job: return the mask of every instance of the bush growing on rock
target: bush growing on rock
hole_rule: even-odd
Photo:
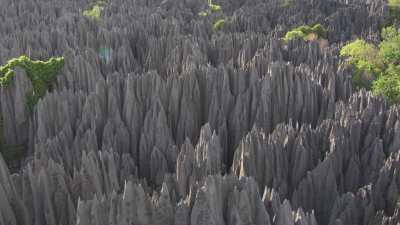
[[[327,35],[328,31],[320,24],[315,24],[315,25],[311,27],[312,26],[305,25],[298,27],[286,33],[286,34],[283,39],[286,43],[287,42],[296,38],[301,38],[305,40],[311,40],[323,38],[323,39],[327,38]]]
[[[217,12],[221,11],[221,6],[217,4],[215,4],[210,0],[208,1],[208,5],[211,11],[213,12]]]
[[[226,22],[226,20],[224,19],[218,19],[215,23],[214,21],[213,28],[216,30],[218,30],[223,28]]]
[[[97,1],[93,6],[92,8],[87,10],[83,11],[83,15],[89,18],[96,20],[100,20],[101,14],[104,9],[106,2],[104,1]]]
[[[20,67],[26,71],[27,75],[31,82],[33,87],[33,92],[27,95],[27,103],[30,108],[34,106],[38,101],[46,92],[51,86],[54,81],[56,76],[60,71],[64,64],[64,57],[51,57],[48,61],[32,60],[28,57],[23,55],[23,56],[9,60],[6,64],[0,67],[0,85],[3,87],[8,87],[15,73],[13,69],[16,67]]]
[[[93,8],[89,10],[85,10],[83,13],[83,15],[89,18],[92,18],[98,20],[100,19],[101,13],[103,11],[104,7],[96,5],[94,6],[93,7]]]
[[[198,13],[198,15],[202,17],[206,17],[215,13],[220,12],[222,8],[221,7],[220,5],[216,4],[213,3],[212,0],[208,0],[207,3],[207,9]],[[218,20],[218,16],[214,21],[213,26],[213,30],[218,30],[222,28],[225,24],[227,20],[222,18],[219,18]]]
[[[376,46],[361,39],[357,39],[343,47],[340,52],[340,56],[346,59],[346,63],[355,66],[355,72],[353,76],[353,81],[357,87],[368,87],[371,85],[369,81],[371,81],[370,79],[362,78],[365,74],[378,73],[381,71],[376,71],[380,68],[375,60],[377,57],[379,51]]]

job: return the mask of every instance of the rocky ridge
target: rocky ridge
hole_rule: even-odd
[[[337,51],[344,43],[359,35],[374,41],[378,40],[380,28],[389,14],[384,1],[299,0],[285,7],[277,0],[260,1],[216,1],[224,9],[216,15],[202,17],[197,14],[205,7],[205,2],[190,0],[181,1],[175,0],[113,0],[108,3],[100,21],[96,22],[82,16],[82,10],[88,7],[89,1],[31,0],[0,0],[0,47],[0,63],[24,53],[34,58],[44,58],[56,55],[64,55],[66,64],[52,91],[39,101],[32,114],[27,113],[22,98],[31,85],[23,77],[23,71],[18,71],[11,89],[1,89],[0,102],[5,131],[4,140],[5,144],[27,144],[27,156],[21,169],[12,174],[0,155],[0,224],[9,225],[129,225],[134,224],[175,225],[259,225],[263,224],[286,225],[346,224],[367,225],[399,223],[400,107],[388,105],[383,99],[363,90],[356,90],[351,83],[352,70],[340,64]],[[319,22],[329,29],[329,46],[322,46],[317,42],[292,41],[285,45],[278,39],[293,26]],[[212,30],[212,23],[217,16],[225,16],[230,19],[221,31]],[[99,53],[99,47],[112,49],[112,59],[104,59]]]

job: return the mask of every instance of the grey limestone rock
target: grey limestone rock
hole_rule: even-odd
[[[94,20],[83,15],[83,11],[91,7],[89,1],[0,0],[0,63],[4,64],[11,58],[26,54],[35,59],[45,59],[54,56],[65,56],[65,65],[53,86],[29,112],[24,104],[25,93],[32,87],[24,71],[17,69],[10,87],[0,89],[0,105],[3,121],[1,142],[5,144],[24,144],[27,152],[12,176],[0,155],[0,225],[243,225],[385,225],[398,224],[400,216],[399,189],[400,108],[367,91],[356,89],[352,83],[352,69],[343,65],[339,57],[339,48],[356,37],[378,42],[380,28],[386,24],[389,14],[387,3],[382,0],[299,0],[295,1],[265,0],[216,0],[222,9],[205,17],[198,14],[208,8],[206,1],[182,0],[111,0],[106,3],[100,19]],[[280,39],[289,30],[300,25],[320,23],[329,30],[327,40],[307,41],[298,39],[283,43]],[[227,21],[220,30],[213,29],[213,22],[223,17]],[[1,154],[7,154],[1,146]]]

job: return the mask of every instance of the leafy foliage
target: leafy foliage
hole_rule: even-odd
[[[357,87],[364,87],[371,90],[376,94],[385,96],[390,103],[398,103],[400,99],[400,35],[393,26],[385,28],[381,31],[382,40],[378,47],[373,44],[368,43],[363,40],[357,40],[344,46],[341,50],[340,55],[346,59],[346,63],[353,65],[356,69],[353,79]],[[362,77],[363,74],[374,74],[376,78],[373,80],[372,85],[368,85]]]
[[[104,9],[104,7],[106,3],[105,1],[97,1],[93,7],[91,9],[83,11],[83,15],[89,18],[91,18],[95,20],[100,20],[101,14]]]
[[[315,24],[315,25],[311,27],[312,26],[305,25],[298,27],[286,33],[286,34],[283,39],[286,42],[296,38],[302,38],[305,40],[310,40],[311,36],[313,40],[316,36],[317,39],[322,38],[326,38],[328,33],[328,31],[320,24]]]
[[[197,14],[200,16],[205,17],[212,14],[213,13],[220,12],[222,8],[221,7],[220,5],[216,4],[213,3],[212,0],[207,0],[207,9]]]
[[[393,65],[389,65],[389,67],[379,78],[374,81],[372,88],[373,93],[377,95],[385,96],[389,102],[390,103],[398,103],[400,99],[400,70]]]
[[[26,56],[20,56],[20,57],[9,60],[8,63],[0,67],[0,86],[4,87],[8,87],[15,73],[13,69],[16,67],[20,67],[26,71],[27,75],[31,82],[33,87],[33,91],[27,95],[27,101],[28,107],[32,108],[51,86],[54,81],[56,76],[60,71],[64,64],[64,57],[53,57],[46,61],[34,61]]]
[[[104,7],[96,5],[91,8],[93,9],[83,11],[83,15],[87,17],[92,18],[96,20],[99,20],[101,15],[102,10],[103,12]]]
[[[394,27],[389,27],[382,30],[382,37],[383,41],[380,43],[379,48],[380,48],[379,55],[379,59],[383,61],[383,63],[388,64],[395,64],[397,65],[400,61],[400,36],[398,32],[396,31]]]
[[[219,29],[223,28],[224,24],[225,26],[226,20],[224,19],[218,19],[215,23],[214,21],[213,27],[215,30],[219,30]]]
[[[221,11],[221,6],[219,5],[214,4],[210,2],[210,4],[208,4],[208,8],[209,6],[211,10],[211,12],[217,12]]]
[[[206,17],[213,14],[221,11],[221,6],[212,2],[212,0],[207,0],[207,4],[208,8],[204,11],[199,12],[198,15],[202,17]],[[227,20],[222,18],[216,18],[216,20],[214,20],[213,26],[214,30],[218,30],[222,28],[226,24]]]
[[[208,0],[208,5],[211,11],[213,12],[217,12],[221,11],[221,6],[213,3],[212,2],[211,0]]]
[[[340,56],[345,57],[347,62],[350,64],[355,65],[356,69],[362,71],[368,71],[372,72],[376,69],[379,68],[375,65],[376,63],[375,59],[377,56],[379,51],[377,47],[374,45],[363,40],[359,39],[358,39],[348,44],[342,48],[340,52]]]

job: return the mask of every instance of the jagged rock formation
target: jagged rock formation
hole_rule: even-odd
[[[93,21],[83,16],[81,12],[90,5],[89,1],[29,0],[0,0],[0,63],[22,54],[41,59],[56,55],[65,56],[65,65],[52,91],[45,95],[29,115],[23,104],[24,91],[29,90],[30,84],[18,70],[11,87],[0,91],[1,114],[4,120],[4,142],[10,144],[24,144],[28,147],[23,166],[12,175],[0,155],[0,225],[11,225],[232,225],[355,225],[398,224],[400,220],[399,190],[400,186],[400,106],[388,106],[383,99],[363,90],[354,90],[351,80],[352,70],[339,64],[338,49],[344,43],[359,35],[374,41],[379,38],[379,30],[388,16],[388,8],[383,0],[297,0],[286,6],[277,0],[214,0],[223,7],[219,14],[201,18],[198,14],[206,5],[206,1],[188,0],[109,0],[100,21]],[[294,25],[320,23],[329,29],[329,43],[308,42],[294,40],[285,45],[278,39]],[[227,17],[228,21],[221,31],[213,31],[212,24],[217,16]],[[98,51],[107,48],[112,57],[105,59]]]

